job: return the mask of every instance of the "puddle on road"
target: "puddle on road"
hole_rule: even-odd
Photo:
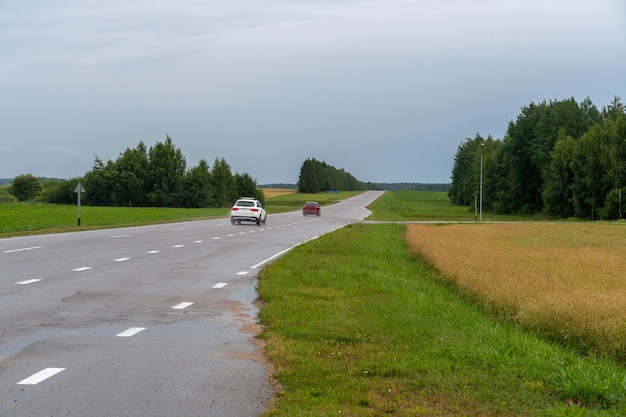
[[[233,301],[237,301],[250,308],[254,311],[254,317],[258,313],[258,309],[255,302],[259,297],[256,287],[258,281],[255,280],[253,285],[248,285],[238,291],[231,294],[229,299]]]

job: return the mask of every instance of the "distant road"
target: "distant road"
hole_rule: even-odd
[[[323,209],[322,217],[303,217],[301,213],[269,214],[266,226],[247,224],[236,226],[225,219],[4,239],[0,239],[0,416],[98,416],[168,417],[175,416],[257,416],[267,408],[267,399],[275,396],[260,350],[254,343],[256,327],[255,287],[258,270],[265,264],[296,245],[366,217],[370,212],[364,207],[380,196],[382,192],[369,192]]]

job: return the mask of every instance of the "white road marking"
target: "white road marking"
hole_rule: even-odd
[[[172,307],[172,309],[177,309],[181,310],[186,308],[194,304],[193,302],[182,302],[178,304],[177,305]]]
[[[151,250],[153,251],[149,251],[146,253],[151,254],[155,254],[161,252],[158,250]]]
[[[12,253],[24,251],[32,250],[41,248],[41,246],[36,246],[35,247],[19,248],[21,249],[6,250],[2,252],[4,253]]]
[[[129,235],[131,234],[121,234],[119,235],[113,235],[108,237],[112,239],[118,238],[131,236]]]
[[[132,327],[128,329],[116,335],[116,336],[121,337],[131,337],[142,331],[146,329],[147,328],[137,327]]]
[[[203,243],[203,241],[201,240],[198,240],[194,241],[194,243]]]
[[[181,244],[177,245],[174,245],[171,247],[176,248],[180,248],[185,246]]]
[[[17,384],[22,385],[35,385],[45,380],[66,369],[67,368],[48,368],[36,373],[29,377],[17,383]]]
[[[219,237],[214,237],[211,239],[215,240],[219,240],[221,238]]]
[[[233,237],[235,235],[231,234],[226,235],[229,237]]]
[[[42,281],[42,279],[29,279],[31,280],[27,280],[18,282],[15,283],[21,285],[25,285],[37,282]]]
[[[248,271],[241,271],[236,274],[240,276],[246,275],[250,272]]]
[[[73,271],[80,272],[86,271],[92,269],[92,267],[81,267],[79,268],[73,269]]]
[[[229,284],[226,283],[218,283],[211,287],[214,288],[219,288],[217,289],[223,288]]]
[[[182,228],[175,228],[170,230],[174,231],[183,231],[186,229]]]
[[[119,259],[115,259],[114,262],[122,262],[132,259],[130,258],[117,258]]]

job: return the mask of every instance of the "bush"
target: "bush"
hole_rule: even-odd
[[[20,201],[24,201],[31,200],[35,199],[38,195],[41,189],[41,185],[38,178],[29,173],[30,174],[25,174],[16,176],[13,181],[9,187],[8,191],[16,197]]]
[[[20,201],[13,195],[9,193],[8,188],[9,187],[0,187],[0,204],[5,204],[16,203]]]

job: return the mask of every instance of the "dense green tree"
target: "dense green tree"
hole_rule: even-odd
[[[85,195],[84,204],[89,205],[101,206],[112,205],[111,197],[112,191],[110,183],[111,175],[107,173],[113,169],[113,163],[109,160],[106,165],[101,159],[96,156],[93,169],[85,174],[83,184],[86,190]]]
[[[548,171],[552,151],[560,134],[567,135],[578,138],[589,129],[593,112],[588,101],[582,109],[573,98],[569,100],[544,102],[537,104],[532,103],[523,109],[515,122],[511,121],[507,130],[502,149],[503,155],[502,162],[506,167],[506,184],[501,188],[509,191],[504,195],[501,191],[500,199],[500,206],[504,212],[522,212],[533,213],[541,211],[543,207],[542,191],[546,180],[544,176]]]
[[[320,163],[313,158],[311,158],[304,161],[300,171],[298,183],[298,191],[304,193],[316,193],[322,190],[321,178]]]
[[[236,192],[237,196],[247,196],[256,198],[263,204],[265,204],[265,197],[263,192],[258,187],[256,182],[250,175],[246,173],[242,174],[236,173],[234,177]]]
[[[108,175],[111,176],[106,180],[109,182],[111,191],[111,203],[118,206],[134,205],[141,206],[146,205],[146,190],[148,181],[149,165],[148,153],[144,143],[140,142],[136,149],[127,148],[124,153],[120,155],[113,165]]]
[[[543,191],[543,198],[545,205],[546,211],[553,216],[568,218],[575,214],[573,187],[575,175],[574,168],[574,157],[576,146],[575,140],[570,136],[563,134],[557,141],[551,154],[551,160],[545,176],[545,185]]]
[[[211,171],[211,178],[212,182],[211,187],[211,205],[215,207],[230,207],[238,197],[233,174],[230,166],[224,158],[218,159],[216,158]]]
[[[210,206],[211,190],[211,176],[210,169],[207,163],[204,159],[201,159],[198,166],[194,167],[186,173],[182,181],[182,202],[185,207],[201,208]]]
[[[34,200],[38,195],[41,189],[41,185],[39,179],[30,173],[16,176],[11,183],[8,189],[8,192],[16,197],[20,201]]]
[[[298,183],[298,191],[305,193],[316,193],[320,191],[342,190],[347,191],[361,191],[367,188],[366,184],[358,180],[352,175],[342,168],[338,169],[322,161],[317,161],[314,157],[304,161],[300,171]]]
[[[180,206],[182,179],[186,170],[186,161],[180,149],[174,145],[169,134],[164,142],[158,142],[150,148],[149,153],[148,180],[148,203],[153,206],[172,207]]]

